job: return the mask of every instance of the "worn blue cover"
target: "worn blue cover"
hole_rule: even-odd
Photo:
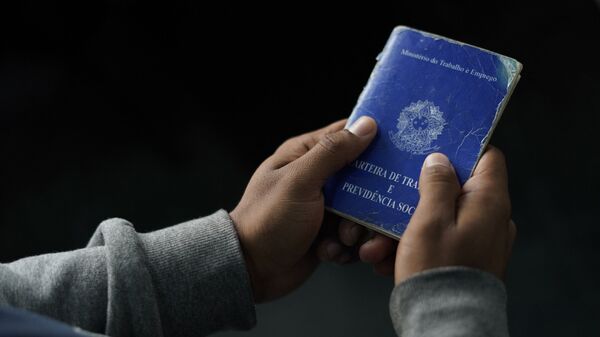
[[[428,154],[438,152],[446,154],[454,166],[461,184],[469,178],[486,145],[507,101],[519,78],[521,64],[515,60],[483,49],[411,28],[401,26],[394,29],[348,121],[348,126],[361,116],[366,115],[376,119],[379,129],[373,143],[357,160],[339,172],[328,181],[324,189],[326,208],[336,213],[392,237],[398,238],[404,231],[418,203],[418,180],[423,161]]]

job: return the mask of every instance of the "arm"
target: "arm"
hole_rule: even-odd
[[[514,237],[514,225],[510,220],[510,208],[503,157],[497,149],[490,149],[482,158],[473,177],[461,188],[447,157],[436,155],[427,160],[420,179],[421,201],[399,245],[392,240],[377,234],[360,247],[360,259],[374,264],[375,270],[384,274],[395,273],[397,286],[391,301],[392,319],[400,336],[431,336],[478,335],[507,336],[504,289],[498,278],[503,274]],[[320,190],[326,178],[355,158],[367,145],[375,131],[372,121],[366,124],[351,126],[348,131],[338,131],[342,123],[336,123],[327,128],[289,140],[258,168],[250,182],[242,199],[231,215],[237,226],[257,300],[270,300],[288,293],[304,281],[314,269],[316,254],[322,259],[340,262],[347,261],[340,245],[351,246],[357,243],[361,234],[352,223],[342,222],[338,228],[339,241],[329,238],[320,242],[314,242],[323,218],[323,198]],[[434,269],[446,266],[467,266],[473,268],[455,267],[451,269]]]
[[[390,313],[398,336],[408,337],[443,336],[472,336],[509,337],[506,313],[506,293],[502,282],[492,274],[465,267],[446,267],[434,269],[417,274],[396,286],[391,294],[390,303]]]
[[[461,187],[458,183],[454,170],[446,157],[439,154],[430,155],[425,161],[419,182],[420,201],[407,229],[397,247],[394,272],[396,285],[390,300],[390,310],[396,331],[399,336],[487,336],[508,337],[506,310],[506,293],[502,282],[516,232],[515,225],[510,219],[510,201],[508,193],[506,168],[502,154],[496,148],[490,148],[482,157],[472,177]]]
[[[225,211],[219,211],[210,216],[146,234],[136,233],[132,225],[125,220],[117,219],[107,220],[100,225],[86,248],[74,251],[30,257],[0,266],[0,304],[28,309],[80,327],[87,330],[115,336],[131,335],[142,336],[178,336],[205,335],[223,328],[247,329],[255,324],[254,306],[248,277],[233,224]]]
[[[87,248],[71,252],[36,256],[0,266],[0,303],[35,311],[91,331],[102,332],[114,336],[179,336],[204,335],[225,328],[247,329],[255,324],[254,301],[267,301],[287,294],[309,277],[317,264],[315,241],[324,219],[322,187],[328,177],[354,159],[368,146],[377,131],[373,119],[362,118],[344,130],[345,121],[336,122],[327,127],[288,140],[256,170],[240,202],[230,214],[220,211],[210,216],[147,234],[138,234],[129,222],[117,218],[101,223]]]

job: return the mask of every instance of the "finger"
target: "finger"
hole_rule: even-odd
[[[368,263],[375,264],[380,263],[390,256],[393,256],[395,252],[397,244],[397,241],[394,240],[381,234],[376,234],[373,238],[362,245],[359,250],[359,256],[362,261]]]
[[[316,253],[319,260],[324,261],[334,261],[340,257],[344,250],[343,246],[339,243],[332,239],[325,239],[319,243],[317,247]]]
[[[412,225],[414,231],[415,224],[437,225],[454,223],[455,219],[455,214],[456,200],[459,195],[461,189],[456,174],[452,165],[446,156],[440,153],[433,153],[426,158],[423,165],[419,181],[419,187],[420,199],[409,229]]]
[[[508,181],[508,177],[505,158],[501,151],[497,148],[489,145],[487,149],[484,153],[477,164],[472,176],[465,184],[463,188],[468,191],[475,190],[482,188],[489,188],[491,184],[493,189],[500,189],[507,192]]]
[[[294,137],[289,139],[282,144],[268,160],[271,169],[278,169],[299,158],[315,146],[321,137],[325,134],[336,132],[342,130],[346,124],[347,119],[343,119],[335,122],[323,128]]]
[[[391,276],[394,274],[395,256],[393,255],[391,256],[390,256],[380,263],[374,264],[373,268],[375,272],[376,273],[383,276]]]
[[[353,246],[358,243],[359,240],[366,230],[364,227],[351,221],[346,219],[341,219],[339,226],[339,238],[342,243],[348,247]]]
[[[507,180],[506,165],[506,161],[504,156],[502,152],[497,148],[495,146],[489,145],[479,161],[474,171],[474,176],[485,174],[493,174],[497,176],[497,178]]]
[[[506,166],[504,157],[500,150],[494,147],[490,147],[482,156],[474,172],[472,177],[467,180],[462,189],[459,206],[459,222],[471,224],[477,224],[482,222],[474,218],[482,218],[494,217],[508,221],[510,220],[511,210],[511,205],[508,187],[508,182]],[[462,209],[469,209],[469,212],[461,212]],[[460,221],[462,219],[471,221]]]
[[[345,247],[334,239],[326,239],[316,243],[316,253],[317,257],[320,261],[327,262],[331,262],[339,264],[347,264],[356,262],[358,259],[357,254],[355,249],[349,247]]]
[[[359,154],[365,150],[375,136],[377,129],[376,122],[371,118],[366,116],[362,116],[347,129],[341,130],[336,132],[323,134],[317,143],[307,153],[288,165],[290,172],[302,187],[312,190],[321,188],[327,178],[354,160]]]

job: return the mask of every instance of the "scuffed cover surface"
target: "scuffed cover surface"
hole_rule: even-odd
[[[354,162],[330,179],[325,186],[326,207],[334,212],[393,237],[398,237],[403,233],[418,202],[418,180],[422,164],[426,156],[433,152],[441,152],[448,156],[455,168],[461,185],[467,180],[476,164],[519,77],[521,66],[516,60],[473,46],[432,34],[405,27],[396,27],[392,33],[350,117],[348,125],[365,114],[377,120],[379,128],[376,138],[367,150]]]

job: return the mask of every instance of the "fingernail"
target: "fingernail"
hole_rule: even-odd
[[[357,136],[362,137],[367,136],[374,132],[376,128],[376,122],[371,118],[367,116],[362,116],[352,124],[348,129],[352,133]]]
[[[440,153],[432,153],[426,158],[424,162],[424,166],[427,167],[439,165],[448,167],[452,168],[452,166],[450,162],[446,156]]]
[[[329,243],[327,247],[327,252],[328,256],[330,259],[334,259],[340,254],[342,249],[341,245],[340,245],[336,243]]]

